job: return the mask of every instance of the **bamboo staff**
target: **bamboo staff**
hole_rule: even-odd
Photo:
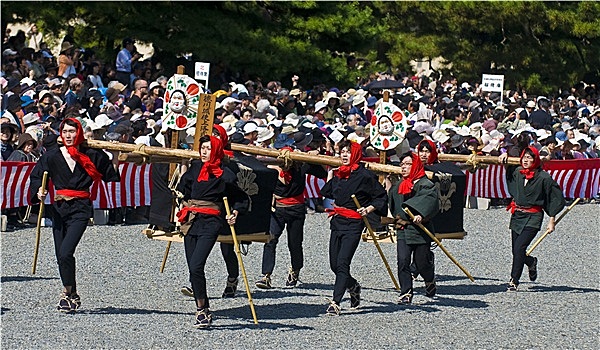
[[[461,269],[472,282],[474,282],[474,279],[468,271],[455,259],[452,255],[432,233],[421,223],[414,223],[422,230],[437,244],[448,257],[454,263]],[[409,216],[412,221],[415,217],[409,208],[403,208],[404,212]]]
[[[142,161],[144,157],[148,157],[152,162],[156,158],[157,162],[178,162],[178,159],[200,159],[199,153],[190,150],[174,149],[165,148],[94,140],[86,140],[87,147],[111,150],[117,150],[123,152],[131,152],[134,154],[128,155],[121,155],[119,159],[124,160]],[[301,152],[295,152],[283,153],[278,150],[234,143],[230,145],[233,151],[237,151],[244,152],[249,154],[275,158],[288,157],[293,161],[338,167],[342,165],[340,158],[331,156],[321,155],[316,156]],[[497,157],[440,154],[440,160],[463,162],[471,161],[489,164],[500,164]],[[392,165],[367,162],[363,162],[364,166],[368,169],[379,173],[400,174],[400,168]],[[519,165],[519,158],[513,157],[509,157],[506,164],[513,165]]]
[[[546,230],[544,234],[538,238],[538,239],[526,253],[527,256],[531,256],[530,255],[534,249],[538,246],[545,237],[550,234],[550,230]],[[555,225],[559,223],[562,219],[580,200],[580,198],[577,198],[558,218],[555,222]]]
[[[393,273],[383,252],[380,246],[372,228],[366,216],[362,216],[363,220],[372,239],[377,249],[392,280],[396,290],[400,290],[400,287]],[[358,209],[362,207],[355,195],[353,194],[351,197]]]
[[[242,271],[242,274],[247,294],[248,299],[252,314],[253,318],[255,324],[258,324],[258,321],[254,306],[252,297],[247,277],[245,268],[241,254],[234,225],[230,225],[229,224],[234,244],[234,248]],[[227,197],[223,197],[224,204],[228,218],[231,214],[231,210],[229,206]]]
[[[36,273],[37,260],[38,256],[40,242],[41,236],[41,223],[43,218],[44,208],[44,201],[45,197],[40,201],[40,206],[38,214],[36,230],[36,238],[34,252],[32,267],[32,274]],[[48,172],[44,171],[42,179],[41,189],[45,196],[47,182]]]

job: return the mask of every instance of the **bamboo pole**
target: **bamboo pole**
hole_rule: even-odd
[[[38,214],[36,230],[36,237],[32,267],[32,274],[35,274],[36,270],[39,249],[41,234],[41,222],[43,218],[44,208],[45,204],[44,203],[44,197],[40,202],[40,206]],[[46,188],[48,175],[48,171],[44,171],[42,179],[41,189],[43,194],[46,192]]]
[[[441,161],[462,162],[472,161],[478,163],[489,164],[516,165],[520,165],[520,159],[517,157],[507,157],[507,163],[501,163],[496,156],[473,156],[469,155],[449,154],[445,154],[443,153],[438,155],[438,159]]]
[[[396,290],[400,290],[400,287],[393,273],[383,252],[378,242],[378,240],[366,216],[362,216],[364,222],[371,237],[377,249],[392,280]],[[362,207],[355,195],[353,194],[351,197],[358,209]]]
[[[422,230],[437,244],[448,257],[454,263],[461,269],[472,282],[474,282],[474,279],[468,271],[458,262],[446,248],[442,245],[441,241],[436,238],[423,224],[419,223],[414,223]],[[412,212],[408,208],[404,208],[405,213],[408,215],[411,220],[414,220],[414,216]]]
[[[535,248],[540,244],[543,239],[551,233],[550,231],[546,230],[544,234],[538,239],[526,253],[527,256],[531,256],[530,255]],[[559,223],[574,206],[579,202],[581,198],[577,198],[558,218],[555,222],[555,225]]]
[[[170,157],[182,159],[200,159],[199,153],[191,150],[175,149],[170,149],[166,148],[95,140],[86,140],[87,147],[111,150],[117,150],[123,152],[131,152],[147,156],[153,156]],[[301,152],[289,152],[289,159],[300,162],[338,167],[342,165],[341,159],[337,157],[322,155],[312,155]],[[278,158],[281,154],[279,150],[254,146],[238,144],[231,144],[231,150],[267,157]],[[438,157],[442,160],[461,162],[465,162],[472,160],[488,164],[500,164],[497,157],[489,156],[483,156],[455,155],[442,154]],[[375,172],[394,174],[400,174],[400,169],[398,166],[368,162],[363,162],[366,168]],[[519,158],[509,156],[507,164],[514,165],[519,163]]]
[[[234,248],[240,265],[249,303],[251,310],[253,318],[255,324],[259,324],[254,306],[252,297],[247,277],[246,272],[238,242],[236,233],[234,225],[229,225],[231,231],[232,237],[234,244]],[[228,218],[231,214],[231,209],[230,209],[227,197],[223,197],[224,204]]]

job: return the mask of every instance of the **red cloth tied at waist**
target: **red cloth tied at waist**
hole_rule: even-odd
[[[519,211],[529,213],[538,213],[542,212],[543,208],[542,206],[534,206],[528,207],[518,206],[514,201],[510,201],[512,202],[507,206],[506,210],[511,212],[512,215],[516,212],[514,211]]]
[[[291,205],[304,204],[304,194],[302,193],[298,195],[293,197],[281,198],[276,198],[276,202],[286,205]]]
[[[185,222],[189,213],[192,212],[203,214],[216,216],[220,216],[220,211],[216,209],[204,207],[183,207],[176,215],[178,219],[179,222]]]
[[[91,196],[90,192],[82,190],[62,189],[55,191],[55,201],[63,200],[80,199],[89,199]]]
[[[329,217],[336,215],[339,215],[347,218],[356,219],[361,219],[362,217],[356,210],[350,209],[344,207],[340,207],[334,206],[334,209],[328,208],[325,209],[325,212],[329,213]]]

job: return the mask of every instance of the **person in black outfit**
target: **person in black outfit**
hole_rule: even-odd
[[[274,190],[274,202],[275,211],[271,214],[270,229],[271,240],[264,245],[262,263],[262,278],[255,283],[257,287],[263,289],[271,289],[271,275],[275,266],[276,248],[284,229],[287,228],[287,238],[291,261],[291,265],[286,282],[286,287],[295,287],[298,281],[300,270],[303,266],[304,256],[302,247],[306,209],[304,195],[306,174],[309,173],[318,177],[326,177],[327,173],[321,165],[301,164],[294,163],[289,169],[271,166],[279,171],[279,177]],[[291,147],[278,147],[276,142],[275,147],[292,151]]]
[[[201,161],[193,161],[189,169],[182,177],[177,190],[183,194],[184,206],[177,214],[179,221],[183,223],[181,231],[185,234],[184,243],[191,282],[197,309],[195,327],[206,327],[212,325],[212,314],[209,308],[209,300],[206,289],[206,278],[204,269],[209,255],[217,240],[218,234],[228,234],[230,225],[235,224],[238,214],[246,212],[249,205],[248,196],[237,186],[235,174],[227,168],[222,167],[221,162],[224,155],[222,140],[214,136],[203,136],[200,140]],[[238,266],[235,254],[224,254],[229,276],[237,281]],[[223,199],[226,195],[233,206],[232,214],[226,218]]]
[[[57,307],[60,312],[73,312],[80,307],[81,303],[77,290],[75,274],[75,250],[88,224],[89,219],[93,216],[93,207],[89,191],[94,181],[117,182],[121,180],[118,171],[118,155],[114,153],[112,163],[105,151],[87,148],[80,146],[84,139],[82,126],[76,118],[66,118],[60,126],[60,133],[63,145],[55,148],[49,149],[41,157],[31,173],[31,200],[34,205],[45,198],[46,192],[41,192],[41,184],[44,171],[48,171],[48,175],[54,184],[55,192],[52,221],[55,249],[61,280],[64,287]]]
[[[365,226],[362,218],[370,213],[375,212],[382,216],[387,215],[387,195],[385,190],[378,180],[377,176],[359,163],[362,154],[362,150],[359,144],[345,140],[340,142],[339,146],[342,165],[334,172],[334,176],[322,188],[321,193],[324,197],[334,199],[335,203],[334,208],[328,210],[332,216],[330,225],[331,231],[329,246],[330,267],[336,275],[332,301],[327,309],[327,315],[339,315],[341,310],[340,303],[346,290],[350,293],[351,308],[359,307],[361,295],[361,287],[357,280],[350,275],[350,263],[360,241],[362,232]],[[362,207],[357,208],[352,197],[353,193]]]
[[[537,103],[538,105],[538,109],[532,112],[529,116],[529,122],[532,127],[536,129],[542,129],[551,128],[552,122],[552,118],[549,112],[550,101],[545,98],[539,98]]]

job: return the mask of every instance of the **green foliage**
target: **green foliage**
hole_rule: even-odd
[[[429,59],[440,57],[452,65],[451,72],[460,80],[478,81],[483,73],[505,74],[509,88],[522,86],[535,93],[563,87],[590,76],[600,76],[600,5],[596,2],[487,1],[483,2],[462,1],[426,2],[299,1],[155,2],[124,1],[120,2],[22,2],[2,1],[2,23],[36,22],[45,34],[53,34],[60,42],[68,25],[74,25],[76,45],[95,48],[98,56],[109,62],[114,60],[120,41],[126,37],[153,44],[157,58],[173,71],[182,53],[194,53],[194,60],[212,62],[216,72],[220,63],[250,76],[286,81],[294,74],[301,75],[301,83],[307,87],[316,82],[346,86],[353,85],[357,79],[382,70],[409,70],[411,59]],[[360,69],[347,65],[346,59],[350,54],[360,59]]]

